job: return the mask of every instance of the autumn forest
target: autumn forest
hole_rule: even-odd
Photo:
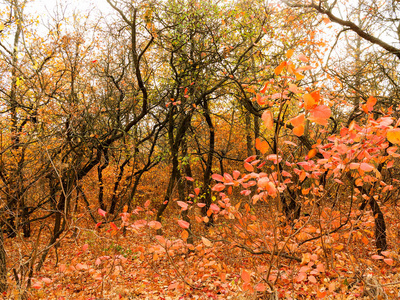
[[[62,2],[44,14],[32,13],[35,0],[0,0],[0,294],[3,299],[309,299],[399,299],[400,295],[400,77],[400,2],[393,0],[132,0],[106,0],[107,13],[96,9],[73,9]]]

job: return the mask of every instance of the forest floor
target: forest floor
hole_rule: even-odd
[[[135,227],[123,234],[122,230],[113,230],[107,225],[97,228],[85,220],[64,235],[57,248],[52,247],[41,270],[33,273],[29,289],[26,289],[28,282],[21,262],[38,262],[41,252],[34,249],[43,249],[51,233],[42,229],[41,238],[37,239],[37,227],[33,232],[32,238],[5,238],[5,246],[8,258],[9,282],[9,291],[3,295],[4,299],[19,299],[21,295],[25,295],[25,299],[89,300],[112,299],[400,299],[400,280],[399,245],[392,245],[378,257],[369,242],[363,237],[372,234],[370,222],[364,222],[355,234],[354,243],[343,242],[323,247],[317,240],[299,246],[290,253],[299,260],[265,254],[250,254],[251,243],[226,242],[219,226],[199,230],[207,230],[207,238],[196,235],[193,245],[183,242],[188,239],[182,228],[175,225],[178,218],[171,218],[174,224],[165,227],[162,237],[149,227],[139,230]],[[388,240],[397,240],[393,230],[388,230]],[[26,253],[30,253],[28,260]]]

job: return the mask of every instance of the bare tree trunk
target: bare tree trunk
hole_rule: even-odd
[[[3,238],[3,234],[1,230],[0,231],[0,293],[6,292],[7,290],[7,276],[6,257],[6,253],[4,247]]]

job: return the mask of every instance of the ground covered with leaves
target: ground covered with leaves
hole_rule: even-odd
[[[154,212],[147,201],[147,207],[135,209],[132,213],[124,212],[119,221],[109,222],[105,213],[99,210],[104,217],[102,224],[92,225],[82,214],[70,231],[60,239],[58,247],[53,247],[42,269],[33,273],[31,278],[19,278],[17,270],[24,258],[19,255],[27,250],[34,250],[39,240],[19,238],[5,239],[5,246],[9,256],[9,289],[4,299],[17,299],[23,295],[27,299],[252,299],[397,299],[400,292],[400,280],[399,245],[390,245],[390,250],[377,254],[372,244],[373,240],[374,220],[367,211],[335,232],[334,227],[340,225],[341,212],[327,209],[320,213],[318,220],[311,215],[302,217],[297,222],[285,224],[283,216],[271,212],[270,207],[243,203],[210,211],[207,217],[201,217],[195,204],[187,207],[179,202],[177,206],[183,211],[189,210],[190,226],[178,214],[163,224],[150,220]],[[394,225],[388,230],[389,240],[398,240],[398,225],[391,218],[396,215],[388,213],[388,223]],[[334,229],[322,238],[320,228],[330,228]],[[213,226],[206,226],[210,219],[214,219]],[[42,237],[45,241],[47,232],[43,231]],[[253,209],[257,209],[257,218]]]

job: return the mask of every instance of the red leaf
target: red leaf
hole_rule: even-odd
[[[367,163],[361,163],[360,165],[360,169],[364,171],[365,172],[369,172],[375,169],[374,168],[372,165],[371,165]]]
[[[110,225],[113,230],[117,231],[120,229],[112,222],[110,222]]]
[[[161,228],[162,226],[162,224],[160,222],[156,221],[150,221],[148,224],[149,227],[157,230]]]
[[[296,277],[296,281],[299,282],[303,281],[306,277],[307,279],[307,274],[303,272],[300,272]]]
[[[177,203],[182,209],[184,211],[188,209],[188,204],[182,201],[177,201]]]
[[[225,179],[227,183],[232,182],[233,182],[233,179],[231,175],[227,173],[224,173],[224,179]]]
[[[219,183],[215,185],[212,189],[214,191],[220,192],[221,191],[225,189],[225,185],[221,183]]]
[[[200,189],[199,188],[195,188],[194,191],[196,195],[199,195],[200,191]]]
[[[331,111],[329,107],[325,105],[320,105],[311,110],[311,117],[314,118],[328,119],[331,115]]]
[[[314,283],[314,284],[318,282],[317,281],[316,278],[312,275],[308,276],[308,278],[309,282]]]
[[[42,288],[43,285],[42,282],[38,281],[36,282],[32,285],[33,288],[38,289]]]
[[[186,180],[190,181],[194,181],[195,180],[191,177],[186,177],[185,176]]]
[[[254,155],[252,156],[251,156],[245,159],[246,160],[244,161],[249,163],[257,158],[257,157],[258,156]]]
[[[301,55],[298,55],[298,58],[303,62],[308,62],[309,59],[303,54],[299,54]]]
[[[212,176],[212,180],[213,179],[217,181],[223,182],[224,181],[224,177],[222,175],[218,174],[213,174]]]
[[[215,212],[218,213],[220,210],[219,206],[213,203],[210,205],[210,209]]]
[[[386,258],[385,257],[384,262],[391,266],[395,265],[394,264],[394,262],[392,258]]]
[[[233,173],[233,177],[236,181],[237,179],[240,175],[240,172],[236,170],[234,170]]]
[[[190,224],[187,222],[183,220],[178,220],[178,225],[183,228],[185,229],[189,228]]]
[[[46,283],[47,284],[53,283],[51,282],[53,281],[49,278],[45,277],[46,278],[42,278],[42,281]]]
[[[99,207],[98,212],[99,214],[104,217],[106,216],[106,211],[105,211],[100,208]]]

